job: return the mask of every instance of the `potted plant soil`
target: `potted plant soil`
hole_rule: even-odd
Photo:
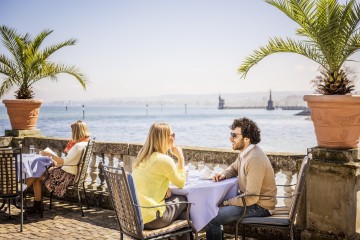
[[[72,39],[46,47],[42,46],[44,41],[54,30],[45,30],[33,38],[28,33],[23,35],[17,33],[15,29],[10,28],[6,26],[0,26],[0,32],[3,46],[7,49],[9,54],[0,53],[0,98],[15,87],[19,88],[15,92],[15,99],[3,101],[7,109],[11,124],[13,130],[35,130],[40,107],[43,101],[34,99],[34,93],[32,87],[35,83],[43,79],[49,79],[53,81],[57,81],[57,76],[62,73],[69,74],[75,78],[85,90],[88,82],[77,67],[53,62],[49,59],[51,55],[64,47],[75,45],[78,40]]]
[[[297,24],[296,34],[300,36],[302,40],[285,39],[277,38],[270,39],[267,45],[261,47],[248,56],[237,71],[245,78],[248,71],[262,59],[274,53],[287,52],[299,54],[316,62],[322,67],[321,74],[313,81],[317,95],[305,95],[304,99],[311,109],[311,118],[313,122],[319,147],[347,149],[358,147],[360,132],[360,96],[352,94],[354,90],[353,79],[349,79],[344,63],[351,60],[350,57],[360,49],[360,32],[359,28],[360,16],[360,3],[354,0],[350,0],[345,4],[341,4],[336,0],[264,0],[268,3],[277,8]]]

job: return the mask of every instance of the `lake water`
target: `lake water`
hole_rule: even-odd
[[[235,118],[246,117],[250,118],[257,122],[261,130],[262,141],[259,145],[267,152],[288,152],[306,154],[306,148],[317,146],[313,125],[308,116],[294,116],[298,111],[291,111],[277,110],[271,111],[255,109],[235,109],[219,110],[215,107],[203,106],[163,106],[157,105],[147,107],[143,106],[129,105],[127,106],[86,106],[84,120],[82,107],[69,106],[66,112],[64,106],[42,106],[37,126],[41,131],[42,135],[49,137],[60,137],[71,138],[70,124],[79,119],[85,121],[88,125],[92,134],[96,136],[97,141],[103,141],[137,143],[144,143],[150,126],[154,122],[165,122],[170,123],[176,135],[176,143],[185,146],[195,146],[217,148],[231,148],[229,137],[230,130],[229,126]],[[0,135],[4,134],[4,129],[11,129],[5,107],[0,106]]]

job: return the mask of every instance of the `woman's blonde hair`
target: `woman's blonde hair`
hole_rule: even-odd
[[[76,141],[74,142],[79,142],[86,138],[90,137],[90,133],[87,126],[83,121],[79,120],[71,124],[72,134],[72,140]]]
[[[164,153],[162,154],[167,154],[170,147],[169,142],[171,132],[171,128],[169,124],[165,123],[154,123],[150,128],[147,138],[145,143],[139,152],[136,159],[134,164],[134,168],[136,168],[141,163],[149,159],[152,153],[157,152]]]

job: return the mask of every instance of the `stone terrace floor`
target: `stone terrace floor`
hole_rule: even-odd
[[[20,233],[20,210],[12,206],[11,209],[11,219],[8,218],[8,212],[4,213],[5,206],[0,212],[0,239],[64,239],[68,240],[77,239],[119,239],[120,237],[118,224],[114,212],[110,210],[93,207],[85,210],[85,216],[81,218],[81,212],[76,204],[62,201],[54,200],[53,203],[53,208],[49,210],[48,200],[44,199],[45,205],[44,217],[40,218],[38,214],[28,216],[27,220],[24,220],[23,231],[24,232]],[[200,239],[206,239],[205,235],[202,231],[199,235]],[[224,239],[234,239],[234,235],[226,235]],[[125,237],[125,239],[131,239],[126,237]]]

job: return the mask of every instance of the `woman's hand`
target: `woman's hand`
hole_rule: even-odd
[[[38,153],[42,156],[46,156],[50,157],[53,155],[50,153],[45,151],[41,151]]]
[[[183,152],[181,147],[173,145],[171,149],[171,150],[174,156],[175,155],[179,160],[179,157],[183,156]]]
[[[177,158],[178,162],[178,168],[180,169],[184,169],[185,165],[184,161],[185,163],[183,152],[181,147],[173,145],[171,149],[173,155]]]
[[[168,188],[166,194],[165,195],[165,199],[169,198],[171,195],[171,190],[172,189]]]

